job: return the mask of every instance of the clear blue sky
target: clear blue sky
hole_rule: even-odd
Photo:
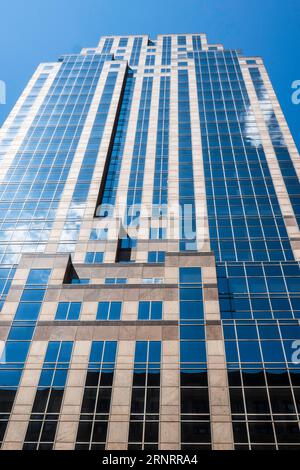
[[[230,48],[241,48],[245,54],[263,56],[267,68],[295,139],[300,148],[300,106],[293,105],[291,101],[291,85],[294,80],[300,80],[300,0],[108,0],[3,0],[1,4],[0,43],[0,80],[5,80],[7,87],[7,105],[0,105],[0,126],[2,124],[38,64],[43,61],[54,61],[62,53],[79,52],[82,47],[95,46],[100,36],[110,34],[148,34],[153,37],[160,33],[203,32],[207,34],[209,42],[219,42]]]

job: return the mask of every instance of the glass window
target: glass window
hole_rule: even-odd
[[[79,302],[60,302],[57,309],[56,313],[55,320],[78,320],[80,316],[81,307],[81,303]]]
[[[99,320],[120,320],[121,318],[122,302],[113,301],[111,302],[99,302],[98,305],[97,315],[96,319]]]
[[[138,315],[138,320],[161,320],[162,318],[162,307],[163,303],[160,301],[141,301],[139,302]]]

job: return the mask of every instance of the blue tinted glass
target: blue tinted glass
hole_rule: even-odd
[[[95,263],[102,263],[104,258],[104,253],[102,252],[96,252],[95,255]]]
[[[238,354],[237,350],[237,346],[236,342],[230,341],[225,341],[225,347],[227,362],[239,362]]]
[[[115,341],[107,341],[105,344],[105,346],[103,358],[103,362],[108,362],[112,363],[115,362],[116,350],[117,346],[117,342]]]
[[[257,331],[255,325],[247,325],[243,326],[239,325],[237,327],[237,335],[239,339],[257,339],[258,337]]]
[[[85,258],[85,262],[88,263],[93,263],[94,259],[94,252],[87,252]]]
[[[198,288],[181,288],[180,291],[180,300],[187,300],[198,301],[202,300],[202,290]]]
[[[67,370],[56,370],[54,375],[53,384],[51,384],[55,387],[64,387],[66,382],[67,376]]]
[[[60,342],[49,342],[45,358],[45,362],[56,362],[58,357],[58,354],[60,346]]]
[[[263,358],[265,362],[285,362],[285,360],[282,347],[280,341],[262,341],[261,343]]]
[[[97,320],[106,320],[108,319],[109,305],[110,305],[109,302],[99,302],[98,305],[97,316]]]
[[[162,302],[157,301],[153,301],[151,307],[151,319],[154,320],[161,320],[162,318]]]
[[[61,343],[61,346],[58,359],[59,362],[69,362],[70,360],[73,344],[72,342],[67,342],[65,341]]]
[[[200,301],[181,301],[180,304],[180,317],[182,320],[187,319],[203,319],[204,315],[203,307],[203,303]]]
[[[180,329],[180,335],[181,339],[201,340],[205,339],[204,326],[192,325],[190,326],[181,326]]]
[[[155,263],[156,261],[156,252],[152,251],[153,252],[148,252],[148,262]]]
[[[46,369],[42,370],[39,381],[39,386],[42,387],[50,387],[52,384],[52,382],[54,374],[54,370],[53,369],[49,369],[45,370]]]
[[[3,387],[17,387],[21,378],[22,370],[0,370],[0,386]]]
[[[122,303],[120,302],[111,302],[111,305],[109,319],[112,320],[120,320],[121,314],[121,309]]]
[[[25,362],[27,355],[29,347],[30,342],[14,342],[10,341],[6,343],[2,354],[2,358],[5,358],[5,362]]]
[[[248,363],[255,362],[253,363],[261,362],[261,356],[259,347],[259,343],[254,341],[240,341],[239,344],[240,358],[241,362]]]
[[[11,328],[9,333],[8,340],[21,340],[19,341],[26,340],[31,340],[34,331],[34,327],[19,327],[15,326]]]

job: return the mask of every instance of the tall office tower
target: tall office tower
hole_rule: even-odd
[[[299,155],[260,57],[245,57],[237,50],[225,50],[222,45],[209,45],[204,34],[160,35],[153,41],[148,36],[102,37],[98,46],[39,66],[1,130],[0,155],[0,263],[1,290],[0,437],[2,449],[162,449],[300,449],[300,269],[300,248]]]

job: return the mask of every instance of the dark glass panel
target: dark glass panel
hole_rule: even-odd
[[[209,413],[209,409],[208,390],[206,389],[199,389],[181,388],[181,413],[190,414],[197,413],[195,414],[204,413]]]
[[[82,404],[81,413],[93,413],[95,408],[96,397],[97,393],[97,389],[95,388],[86,388],[84,392],[84,394]]]
[[[143,437],[143,423],[137,422],[130,422],[129,433],[129,442],[138,442],[142,441]]]
[[[25,438],[25,441],[38,441],[42,425],[42,422],[40,421],[30,421],[28,426]]]
[[[99,390],[97,405],[96,412],[99,413],[109,413],[110,408],[111,394],[111,389],[109,388],[103,388]]]
[[[195,422],[191,423],[187,422],[183,422],[181,425],[181,441],[185,443],[189,442],[192,443],[198,443],[210,442],[211,438],[210,429],[210,424],[202,422]]]
[[[77,437],[76,441],[83,442],[89,442],[90,440],[91,433],[92,429],[92,423],[90,422],[80,422],[79,425],[78,430]]]
[[[270,400],[273,413],[281,413],[285,414],[290,413],[295,414],[295,409],[293,401],[292,393],[290,388],[269,388]]]
[[[250,438],[251,442],[260,443],[272,443],[275,441],[274,436],[272,425],[271,423],[251,423],[250,421],[249,426],[249,430]]]
[[[259,414],[266,414],[270,413],[269,405],[268,400],[266,389],[244,388],[245,396],[247,411],[248,413]]]
[[[244,443],[248,442],[247,428],[245,423],[236,422],[238,423],[233,423],[233,429],[234,437],[234,441],[240,443]]]
[[[231,409],[233,414],[236,413],[238,414],[245,413],[244,406],[244,402],[243,398],[242,389],[240,388],[232,388],[230,389],[230,393]]]
[[[132,413],[143,413],[144,411],[145,391],[144,389],[133,388],[132,393],[131,412]]]
[[[92,441],[95,442],[104,442],[106,441],[107,429],[107,422],[95,422],[94,425],[93,436]]]
[[[44,424],[41,436],[41,441],[45,441],[46,442],[48,441],[53,442],[55,438],[55,436],[57,425],[57,421],[46,421]]]
[[[158,422],[146,422],[145,425],[145,436],[144,438],[145,442],[158,442],[158,438],[159,424]]]

